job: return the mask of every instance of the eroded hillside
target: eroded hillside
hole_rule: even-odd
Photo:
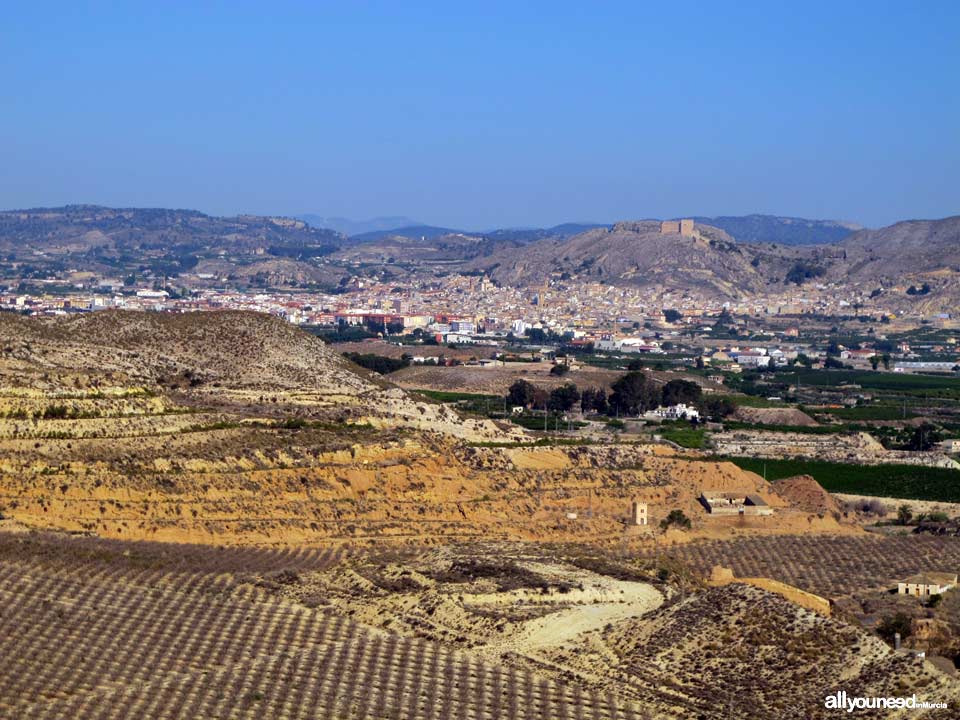
[[[693,534],[808,531],[851,532],[836,517],[808,514],[792,508],[761,479],[729,463],[679,457],[667,446],[647,444],[533,447],[523,433],[485,420],[463,419],[447,406],[417,400],[375,375],[347,363],[318,340],[275,318],[247,313],[159,314],[108,312],[50,321],[0,315],[0,512],[24,526],[89,533],[106,537],[212,543],[294,544],[388,539],[424,542],[470,538],[618,541],[647,534],[671,511],[680,510],[693,521]],[[775,517],[711,518],[696,500],[705,489],[761,495],[777,512]],[[629,527],[627,520],[633,500],[650,504],[650,527]],[[664,541],[686,541],[692,533],[670,530]]]

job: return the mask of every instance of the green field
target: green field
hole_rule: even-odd
[[[732,458],[726,458],[744,469],[764,476],[771,481],[802,474],[812,475],[827,491],[861,495],[960,503],[960,470],[907,465],[888,465],[870,466],[803,460],[766,460],[754,458]]]
[[[786,372],[777,372],[777,379],[783,382],[791,383],[798,379],[802,385],[833,387],[846,384],[856,384],[863,388],[907,395],[915,395],[931,397],[960,397],[960,378],[946,375],[921,375],[885,372],[838,370],[793,370]]]
[[[697,429],[689,427],[672,427],[660,431],[661,437],[685,448],[696,449],[700,449],[704,446],[705,431],[702,429]]]
[[[907,409],[905,414],[903,407],[891,405],[870,405],[850,408],[805,409],[808,413],[817,414],[827,414],[838,419],[845,420],[878,421],[884,421],[910,419],[917,417],[916,413]]]

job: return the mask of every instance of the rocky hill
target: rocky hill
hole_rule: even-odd
[[[902,278],[905,270],[914,273],[960,273],[960,215],[938,220],[914,220],[902,222],[876,230],[863,230],[852,235],[839,244],[848,254],[848,262],[845,269],[849,276],[858,279],[868,278],[895,282]]]
[[[433,228],[436,232],[418,234],[410,230],[408,235],[400,232],[372,233],[359,243],[352,237],[349,245],[331,257],[336,261],[378,263],[389,265],[394,270],[409,269],[411,265],[441,263],[453,270],[458,269],[462,262],[489,256],[497,252],[518,248],[519,244],[511,240],[489,238],[479,235]]]
[[[783,249],[739,244],[718,227],[695,225],[696,236],[686,236],[675,233],[661,233],[660,221],[619,222],[611,228],[598,228],[564,239],[546,239],[516,250],[492,256],[474,264],[478,268],[488,267],[495,279],[505,284],[530,283],[537,284],[550,278],[590,280],[618,284],[689,288],[725,295],[761,290],[775,278],[783,278],[796,253]]]
[[[15,403],[7,412],[25,411],[30,418],[46,413],[53,404],[63,404],[66,419],[100,411],[86,408],[85,400],[127,394],[166,398],[162,404],[240,414],[239,420],[251,416],[314,421],[375,424],[390,427],[430,428],[441,434],[478,439],[504,436],[490,421],[464,421],[445,406],[415,401],[376,374],[351,364],[315,337],[267,314],[232,311],[178,314],[106,311],[64,318],[26,318],[11,314],[0,314],[0,381],[15,396],[31,396],[34,407],[27,408]]]
[[[35,273],[42,277],[49,273],[75,269],[119,277],[148,270],[158,276],[171,276],[203,268],[204,263],[228,260],[234,269],[269,260],[299,264],[301,271],[309,270],[312,260],[328,255],[338,249],[347,238],[335,231],[315,228],[298,219],[247,215],[225,218],[190,210],[129,208],[119,209],[88,205],[0,212],[0,252],[7,261],[16,265],[19,273],[28,277]]]
[[[866,294],[878,289],[888,307],[938,311],[949,310],[960,298],[960,216],[936,221],[909,221],[878,230],[861,230],[836,243],[786,245],[769,242],[738,242],[720,227],[696,223],[693,236],[661,232],[660,221],[621,222],[608,229],[599,227],[567,238],[544,238],[521,248],[505,248],[475,259],[467,267],[488,271],[499,283],[537,285],[549,280],[582,280],[662,288],[691,289],[722,296],[741,296],[746,293],[778,290],[793,282],[809,282],[817,278],[832,282],[857,284]],[[733,218],[739,223],[749,218]],[[746,237],[761,237],[750,232]]]
[[[229,311],[179,314],[107,311],[54,319],[27,318],[9,313],[0,314],[0,340],[5,371],[10,364],[28,364],[35,371],[22,378],[24,383],[35,380],[41,372],[53,388],[58,378],[87,374],[92,381],[106,373],[130,383],[191,388],[305,390],[321,393],[357,394],[377,387],[364,371],[353,367],[312,336],[281,320],[259,313]]]
[[[879,295],[885,306],[903,312],[918,312],[929,314],[942,312],[955,313],[960,300],[960,215],[939,220],[912,220],[875,230],[862,230],[832,247],[832,258],[818,264],[825,268],[825,278],[837,282],[859,284],[865,291]]]
[[[461,264],[519,250],[539,241],[548,240],[559,241],[590,230],[610,227],[594,224],[569,223],[549,228],[500,229],[486,232],[471,232],[433,226],[414,226],[366,233],[350,237],[347,246],[333,257],[338,260],[355,261],[374,263],[441,263],[452,270],[460,269]]]

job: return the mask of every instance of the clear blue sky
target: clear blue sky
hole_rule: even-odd
[[[960,214],[960,2],[598,2],[537,3],[455,2],[149,3],[22,2],[5,6],[0,29],[0,208],[87,202],[112,205],[190,207],[213,213],[326,214],[355,218],[401,213],[428,222],[471,228],[643,217],[760,212],[855,220],[873,226],[902,219]]]

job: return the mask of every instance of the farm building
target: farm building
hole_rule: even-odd
[[[760,496],[753,494],[746,494],[712,491],[704,491],[699,498],[701,503],[711,515],[747,515],[756,516],[773,514],[773,510]]]
[[[676,405],[665,407],[659,407],[644,414],[644,417],[649,419],[672,420],[691,420],[700,418],[700,412],[695,408],[682,403]]]
[[[956,586],[958,577],[956,573],[926,572],[911,576],[898,583],[898,593],[904,595],[910,595],[918,597],[928,597],[935,594],[941,594]]]

